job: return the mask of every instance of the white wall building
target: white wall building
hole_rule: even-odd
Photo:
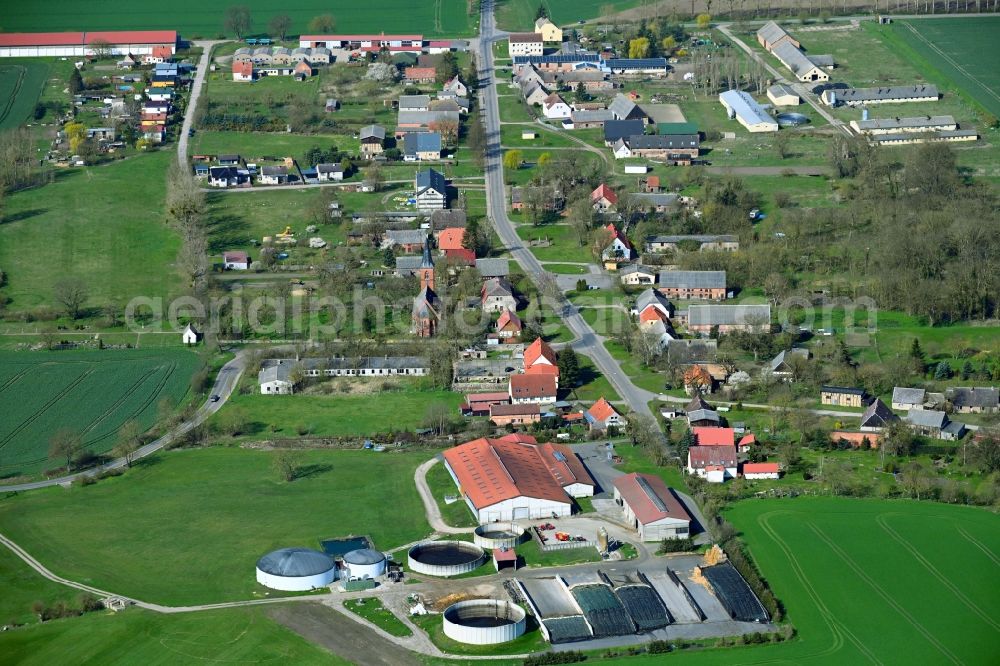
[[[308,591],[329,586],[336,577],[335,565],[332,559],[324,553],[306,548],[297,547],[277,550],[267,554],[258,560],[256,570],[257,582],[269,588],[286,591]]]

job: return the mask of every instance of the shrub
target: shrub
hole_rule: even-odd
[[[657,551],[658,554],[681,552],[689,552],[697,549],[698,547],[692,538],[688,537],[683,539],[663,539]]]

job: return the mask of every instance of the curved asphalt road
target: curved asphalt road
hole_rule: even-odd
[[[134,459],[138,459],[152,454],[204,422],[224,405],[235,389],[246,366],[243,352],[239,352],[235,357],[221,368],[211,391],[210,395],[218,395],[219,399],[216,403],[208,400],[188,419],[157,439],[139,448]],[[123,457],[106,464],[73,474],[47,480],[13,485],[0,486],[0,492],[14,492],[31,490],[60,485],[68,484],[77,479],[94,476],[104,471],[123,468],[126,464]]]
[[[478,46],[482,110],[486,127],[487,141],[485,169],[488,214],[500,238],[522,269],[538,286],[547,283],[551,277],[534,255],[523,246],[506,211],[506,195],[503,174],[499,110],[495,83],[492,42],[507,35],[496,30],[493,11],[495,0],[483,0]],[[560,293],[553,306],[574,336],[572,347],[591,358],[597,367],[632,410],[637,413],[652,416],[647,403],[656,396],[652,393],[636,387],[608,352],[592,328],[584,320],[575,307]]]

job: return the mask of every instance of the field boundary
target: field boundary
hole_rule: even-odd
[[[16,65],[7,65],[4,67],[17,71],[17,80],[14,85],[12,93],[7,100],[6,104],[0,111],[0,127],[4,124],[11,112],[14,106],[16,98],[21,91],[27,71],[26,66],[14,64]]]

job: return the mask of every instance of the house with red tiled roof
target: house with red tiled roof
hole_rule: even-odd
[[[610,427],[619,428],[625,426],[625,421],[622,415],[602,396],[594,405],[584,412],[584,417],[590,427],[590,431],[605,431]]]
[[[495,326],[496,335],[502,343],[509,343],[516,342],[520,337],[523,331],[523,323],[514,311],[509,309],[505,309],[498,319]]]
[[[493,405],[510,404],[510,395],[506,392],[485,392],[483,393],[474,393],[466,395],[465,403],[461,406],[461,410],[464,415],[478,416],[489,415],[490,409]]]
[[[737,474],[737,454],[735,446],[692,446],[688,450],[687,472],[705,479],[710,482],[720,483],[729,478],[735,478]]]
[[[699,446],[734,446],[735,438],[735,434],[733,428],[713,427],[695,427],[690,430]]]
[[[690,537],[691,516],[672,489],[668,488],[660,477],[641,473],[631,473],[617,478],[613,481],[615,501],[622,507],[625,519],[638,533],[642,541],[658,542],[664,539],[681,539]]]
[[[738,441],[737,448],[739,453],[749,453],[751,450],[757,443],[754,433],[747,433]]]
[[[445,465],[470,509],[481,524],[503,521],[528,520],[571,515],[573,497],[593,496],[595,483],[581,461],[569,447],[550,443],[537,445],[533,438],[507,437],[497,439],[481,438],[443,451]]]
[[[558,387],[559,372],[557,364],[557,357],[555,351],[544,341],[540,338],[538,338],[524,350],[524,358],[525,374],[534,375],[543,375],[555,377],[556,386]]]
[[[751,480],[768,479],[776,479],[780,478],[780,465],[777,463],[766,463],[744,463],[742,467],[743,478]]]
[[[614,208],[618,201],[617,195],[606,184],[602,183],[591,193],[591,202],[594,209],[598,211],[604,212]]]
[[[434,83],[436,79],[436,71],[434,67],[407,67],[404,71],[404,77],[407,83]]]
[[[234,60],[232,64],[232,71],[233,81],[248,82],[252,82],[254,79],[253,63],[250,61],[238,61]]]
[[[713,390],[713,379],[710,373],[699,364],[694,364],[686,369],[683,375],[684,388],[688,395],[710,394]]]
[[[524,403],[552,403],[557,401],[557,378],[551,375],[535,374],[515,374],[510,377],[509,388],[509,395],[513,404]]]
[[[491,406],[489,414],[491,422],[498,427],[524,425],[540,422],[541,416],[541,411],[538,403],[524,403],[522,404],[500,404]]]
[[[464,247],[463,243],[465,234],[465,228],[445,228],[437,234],[438,249],[448,258],[458,263],[470,266],[475,264],[476,257],[474,250]]]
[[[610,263],[614,263],[616,268],[618,263],[626,261],[631,261],[636,255],[634,248],[628,238],[612,224],[608,224],[606,228],[610,239],[608,243],[602,252],[602,258],[606,264]]]

